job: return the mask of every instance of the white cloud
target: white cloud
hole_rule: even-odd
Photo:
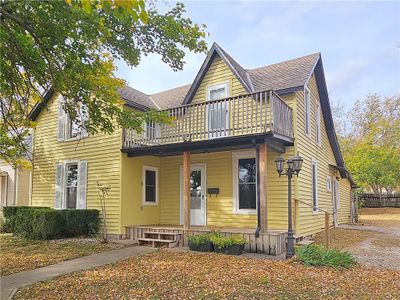
[[[355,60],[351,60],[347,62],[333,72],[327,72],[327,81],[329,85],[330,90],[337,90],[342,89],[353,84],[358,81],[362,73],[367,70],[370,63],[367,59],[359,59]]]

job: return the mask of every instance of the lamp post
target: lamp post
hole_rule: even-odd
[[[292,158],[287,160],[287,167],[286,171],[284,167],[285,159],[280,154],[275,161],[277,171],[279,174],[279,176],[284,175],[288,175],[288,238],[286,256],[286,258],[290,258],[294,256],[294,240],[292,221],[292,204],[291,197],[292,199],[291,193],[292,195],[291,186],[291,180],[294,175],[298,176],[302,166],[303,159],[298,155]]]

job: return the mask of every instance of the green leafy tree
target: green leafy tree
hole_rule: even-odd
[[[1,89],[0,93],[1,105],[0,154],[2,159],[16,164],[26,148],[23,142],[30,128],[35,127],[35,123],[28,120],[27,116],[34,105],[41,102],[46,92],[52,90],[66,100],[64,109],[79,126],[85,126],[89,133],[95,134],[99,132],[111,133],[119,126],[141,130],[142,121],[150,119],[161,123],[169,120],[163,115],[150,110],[147,114],[124,110],[122,101],[117,91],[125,82],[114,75],[116,68],[113,60],[119,59],[124,60],[129,66],[134,67],[138,65],[142,56],[152,53],[159,54],[163,62],[167,64],[174,70],[182,70],[184,63],[185,49],[195,52],[203,52],[207,51],[205,25],[194,24],[189,18],[184,17],[185,9],[183,4],[178,3],[165,13],[160,13],[154,3],[142,0],[87,0],[43,1],[22,0],[18,1],[0,0],[0,48],[1,56],[0,73]],[[89,118],[81,116],[81,105],[87,107]]]
[[[356,101],[350,111],[346,114],[336,114],[335,118],[335,122],[340,129],[339,134],[339,139],[344,157],[345,163],[347,167],[354,177],[357,183],[363,187],[372,189],[375,194],[391,193],[395,189],[400,187],[400,97],[396,96],[383,99],[379,96],[375,94],[370,94],[365,99]],[[340,109],[334,107],[333,112],[340,112]]]

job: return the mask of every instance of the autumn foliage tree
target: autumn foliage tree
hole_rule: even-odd
[[[335,116],[336,126],[338,129],[340,145],[343,153],[346,166],[352,174],[357,183],[363,187],[371,189],[376,194],[390,193],[395,189],[400,187],[400,97],[398,96],[383,98],[375,94],[370,94],[365,99],[356,101],[349,112],[345,114],[337,107],[333,109]]]
[[[205,40],[205,26],[193,23],[189,18],[184,17],[185,9],[183,4],[178,3],[165,13],[159,13],[155,3],[142,0],[69,0],[62,1],[0,0],[0,50],[2,58],[0,65],[0,92],[1,106],[0,151],[1,159],[17,164],[19,158],[27,150],[24,142],[29,129],[35,126],[34,122],[29,121],[27,116],[34,105],[43,101],[44,96],[50,89],[65,99],[65,110],[79,126],[85,126],[90,133],[94,134],[99,132],[112,133],[117,125],[140,130],[143,120],[151,119],[159,122],[166,121],[163,115],[150,111],[146,114],[123,110],[123,104],[117,90],[124,85],[124,81],[114,75],[115,67],[114,60],[119,59],[124,60],[132,68],[139,64],[142,56],[154,53],[161,55],[161,60],[175,70],[181,70],[184,64],[185,50],[196,52],[204,52],[208,49]],[[89,119],[80,117],[82,104],[87,107]]]

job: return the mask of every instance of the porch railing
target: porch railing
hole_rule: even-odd
[[[248,135],[271,132],[279,134],[286,137],[293,138],[293,132],[292,109],[276,94],[270,90],[216,100],[192,104],[164,110],[171,117],[171,123],[159,125],[150,123],[145,125],[144,131],[139,133],[133,130],[124,130],[123,148],[128,148],[168,144],[192,141],[197,141],[234,136]]]

